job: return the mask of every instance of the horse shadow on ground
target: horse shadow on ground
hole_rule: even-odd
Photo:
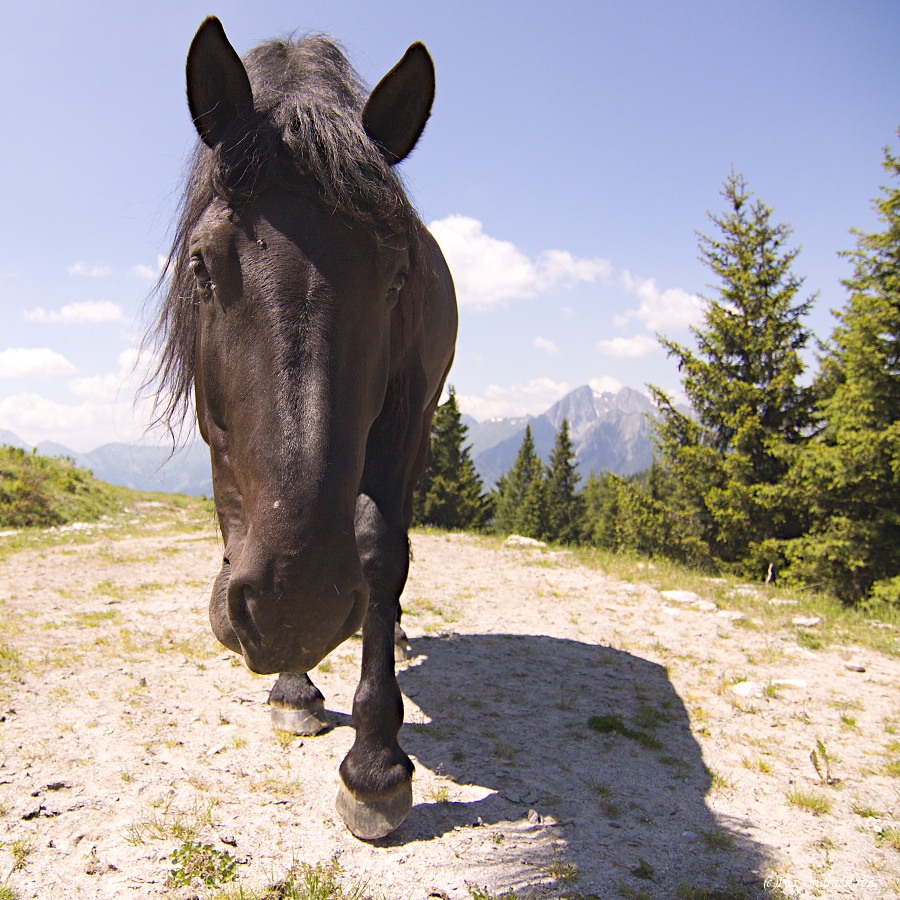
[[[412,640],[412,662],[397,673],[401,689],[425,715],[410,715],[401,732],[401,745],[424,766],[460,785],[477,786],[483,790],[462,789],[479,799],[450,802],[439,796],[418,804],[405,824],[382,843],[398,846],[471,829],[473,854],[480,848],[486,864],[492,852],[508,866],[521,855],[526,882],[546,889],[548,872],[578,874],[577,895],[742,898],[772,896],[763,884],[767,855],[746,835],[746,823],[714,815],[704,802],[713,780],[691,731],[687,714],[663,667],[620,650],[566,639],[512,634],[476,634]],[[533,840],[538,831],[548,837],[543,843]],[[544,861],[534,858],[544,846]]]

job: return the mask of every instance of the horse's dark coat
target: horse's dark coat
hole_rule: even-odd
[[[339,49],[323,36],[261,45],[240,62],[217,19],[206,20],[195,38],[187,62],[188,102],[200,139],[189,178],[155,335],[162,351],[156,377],[159,418],[172,426],[184,421],[193,387],[199,430],[211,449],[215,502],[225,544],[224,559],[209,607],[215,635],[257,672],[306,672],[363,624],[363,667],[353,709],[357,740],[340,768],[346,791],[339,804],[352,830],[367,838],[391,829],[407,801],[412,764],[397,742],[403,707],[394,674],[393,634],[407,572],[412,493],[424,464],[433,413],[452,359],[457,319],[452,281],[438,247],[413,211],[391,166],[411,152],[429,115],[434,88],[432,63],[424,47],[416,43],[368,97]],[[370,814],[391,820],[376,828]]]

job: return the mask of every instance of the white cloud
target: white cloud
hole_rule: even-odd
[[[52,375],[75,371],[75,366],[59,353],[48,348],[11,348],[0,352],[0,378],[28,377]]]
[[[619,358],[638,358],[649,354],[659,349],[659,345],[656,339],[647,335],[639,335],[629,338],[618,337],[610,340],[601,340],[596,346],[598,351],[602,354]]]
[[[73,276],[92,277],[105,277],[112,274],[112,269],[107,266],[90,266],[81,260],[68,267],[68,273]]]
[[[159,255],[156,261],[156,266],[144,264],[137,264],[132,269],[132,273],[138,277],[149,280],[156,280],[162,271],[167,261],[167,257]]]
[[[461,306],[484,310],[507,305],[508,300],[532,297],[558,287],[570,287],[579,282],[590,282],[610,276],[612,268],[608,260],[577,258],[567,251],[547,250],[534,261],[512,243],[486,235],[479,220],[461,215],[452,215],[432,222],[429,227],[444,253],[454,278],[458,300]]]
[[[569,392],[571,388],[567,382],[556,382],[545,376],[507,387],[496,385],[489,385],[481,396],[457,396],[461,411],[480,421],[498,417],[517,417],[527,415],[539,415]]]
[[[559,348],[556,343],[548,339],[539,336],[534,338],[533,344],[536,348],[544,351],[552,355],[559,355]]]
[[[117,322],[124,321],[123,311],[120,305],[107,301],[86,301],[67,304],[57,310],[48,311],[41,307],[24,311],[23,316],[24,320],[40,323],[52,323],[71,324]]]
[[[24,392],[0,399],[0,427],[14,431],[23,439],[35,444],[44,440],[58,441],[77,451],[91,450],[104,443],[115,441],[131,442],[139,440],[144,434],[150,419],[150,402],[146,399],[135,402],[135,393],[153,359],[151,354],[129,349],[119,354],[117,371],[101,375],[70,379],[68,389],[78,400],[73,403],[60,402],[32,392]]]
[[[616,394],[623,388],[623,383],[617,379],[611,376],[600,376],[600,377],[589,380],[588,384],[596,393],[611,393]]]
[[[629,319],[636,318],[653,331],[679,330],[700,324],[703,314],[703,300],[679,288],[672,288],[661,291],[656,287],[655,279],[640,279],[633,276],[627,271],[623,271],[619,277],[624,288],[637,296],[640,302],[638,309],[626,311],[623,316],[617,317],[615,321],[617,325],[626,324]]]

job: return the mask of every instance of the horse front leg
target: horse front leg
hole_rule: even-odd
[[[403,822],[412,808],[412,762],[398,744],[398,733],[403,721],[403,702],[394,669],[395,627],[398,619],[399,599],[408,574],[409,548],[407,534],[398,526],[391,526],[373,500],[362,494],[357,506],[357,540],[370,594],[363,630],[361,677],[354,698],[352,715],[356,733],[353,746],[340,766],[341,784],[338,791],[337,808],[349,830],[360,839],[373,840],[389,834]]]
[[[271,709],[271,719],[273,728],[292,733],[299,736],[314,736],[329,728],[330,724],[324,705],[324,697],[312,682],[307,674],[281,673],[271,691],[267,701]]]

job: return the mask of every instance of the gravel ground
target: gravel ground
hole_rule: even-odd
[[[384,898],[551,897],[900,897],[900,829],[896,829],[900,745],[892,735],[900,717],[896,689],[900,660],[854,646],[812,650],[787,607],[764,619],[740,618],[721,583],[710,580],[706,591],[661,593],[648,584],[617,580],[563,552],[502,547],[495,541],[460,535],[414,534],[414,561],[403,604],[413,657],[398,668],[407,714],[400,741],[416,762],[414,811],[398,832],[375,844],[356,841],[334,812],[338,764],[352,743],[351,700],[358,674],[360,641],[352,638],[313,673],[335,727],[316,738],[295,738],[272,730],[265,700],[274,678],[255,676],[210,636],[205,605],[222,550],[208,520],[143,503],[126,526],[90,529],[6,556],[0,565],[0,876],[19,898],[216,897],[214,886],[178,886],[169,875],[187,841],[213,846],[218,861],[231,859],[246,896],[277,882],[295,864],[338,864],[344,884]]]

